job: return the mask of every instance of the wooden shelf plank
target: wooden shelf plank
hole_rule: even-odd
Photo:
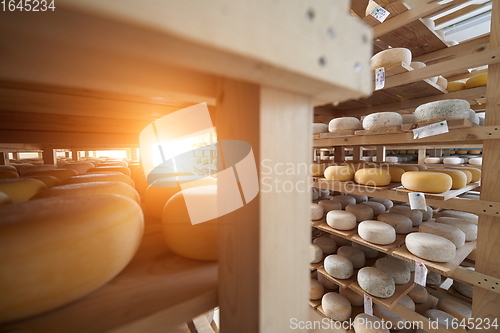
[[[428,298],[426,302],[422,303],[415,303],[415,312],[420,313],[418,314],[424,315],[427,310],[434,308],[437,304],[439,300],[437,297],[430,295],[428,295]]]
[[[357,234],[357,228],[355,228],[351,230],[342,230],[334,229],[324,222],[325,219],[322,219],[323,223],[317,224],[313,226],[320,230],[321,230],[334,235],[350,240],[353,236]]]
[[[452,120],[447,120],[447,124],[449,129],[458,129],[476,127],[477,127],[481,126],[475,123],[474,123],[468,119],[450,119]],[[401,130],[405,132],[412,132],[413,129],[425,126],[441,121],[441,120],[437,119],[436,120],[417,122],[419,123],[409,124],[404,124],[401,126]]]
[[[371,243],[363,239],[358,235],[354,235],[351,239],[353,241],[360,244],[371,248],[383,253],[390,254],[400,246],[404,243],[406,235],[396,235],[396,239],[393,243],[386,245],[382,245]]]
[[[425,193],[425,195],[426,199],[441,200],[448,200],[452,198],[456,198],[457,196],[466,192],[474,189],[480,186],[480,184],[478,183],[472,183],[460,189],[452,190],[446,192],[440,193]],[[394,189],[397,193],[401,193],[405,194],[415,192],[415,191],[408,190],[402,187]]]
[[[318,274],[322,274],[323,276],[332,282],[344,288],[348,288],[350,285],[352,283],[356,280],[357,270],[354,271],[353,276],[347,279],[339,279],[334,277],[327,273],[323,266],[322,266],[317,269]]]
[[[369,193],[385,191],[389,190],[393,188],[401,186],[401,183],[391,183],[385,186],[369,186],[358,184],[353,181],[339,181],[327,180],[324,178],[316,178],[316,180],[313,184],[313,187],[323,188],[323,189],[327,188],[332,191],[345,192],[351,192],[354,190],[363,190]]]
[[[397,127],[388,127],[370,130],[359,130],[355,131],[355,135],[371,135],[390,134],[395,134],[404,133],[404,131],[399,126]]]

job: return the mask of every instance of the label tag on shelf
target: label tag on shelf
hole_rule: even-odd
[[[385,69],[384,67],[380,67],[375,70],[375,90],[379,90],[384,88],[385,84]]]
[[[385,21],[385,20],[390,14],[390,12],[378,5],[377,4],[371,12],[370,15],[377,19],[381,23]]]
[[[371,296],[364,294],[364,313],[368,314],[369,315],[373,316],[373,301]]]
[[[423,138],[440,134],[446,133],[450,132],[448,127],[446,119],[445,121],[441,121],[436,123],[425,126],[419,128],[413,129],[414,139],[416,139]]]
[[[416,209],[417,210],[424,210],[424,212],[427,208],[426,201],[424,193],[412,192],[408,193],[408,194],[410,206],[412,210]]]
[[[421,262],[416,260],[415,265],[415,274],[414,281],[415,283],[425,287],[426,286],[426,282],[428,270],[426,266]]]

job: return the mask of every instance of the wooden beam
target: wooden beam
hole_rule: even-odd
[[[7,152],[0,151],[0,165],[8,165],[10,164],[9,157],[9,153]]]
[[[449,14],[436,19],[434,22],[435,22],[436,26],[452,20],[459,17],[469,13],[484,6],[484,4],[469,4],[469,5],[465,7],[455,11]]]
[[[55,149],[44,147],[43,146],[42,155],[42,156],[44,164],[50,164],[54,165],[57,164],[57,158]]]
[[[463,74],[446,77],[449,82],[450,82],[467,79],[473,76],[483,74],[488,73],[488,68],[476,71],[473,71],[466,74]]]

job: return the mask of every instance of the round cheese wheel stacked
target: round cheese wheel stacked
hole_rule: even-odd
[[[480,74],[472,77],[467,80],[465,84],[465,88],[468,89],[476,87],[483,86],[487,85],[488,75],[487,73],[483,74]]]
[[[436,219],[436,223],[440,223],[452,226],[462,230],[465,235],[465,241],[472,241],[477,239],[478,227],[478,225],[471,223],[468,222],[462,219],[453,217],[440,217]]]
[[[456,81],[452,82],[448,82],[446,89],[449,93],[450,92],[458,91],[466,89],[466,85],[465,82],[461,81]]]
[[[441,173],[433,172],[411,172],[406,172],[402,175],[401,180],[402,186],[409,190],[413,191],[431,193],[440,193],[445,192],[450,190],[452,186],[452,179],[449,175]]]
[[[417,226],[421,224],[423,220],[423,214],[421,210],[411,209],[411,207],[407,206],[393,206],[388,212],[403,215],[409,218],[412,222],[412,226]]]
[[[393,127],[401,126],[403,124],[403,120],[401,114],[394,112],[379,112],[368,115],[363,119],[362,124],[363,129],[368,130],[373,130],[382,128]]]
[[[380,198],[370,198],[369,201],[372,201],[381,203],[385,206],[386,210],[388,210],[393,207],[393,203],[392,200],[388,199]]]
[[[419,232],[407,234],[405,241],[406,246],[409,252],[419,257],[430,261],[439,262],[447,262],[453,260],[456,254],[456,246],[449,240],[443,237],[432,234]]]
[[[448,80],[442,76],[438,76],[436,81],[435,83],[440,87],[443,89],[446,89],[448,84]]]
[[[329,292],[323,296],[321,304],[323,310],[327,316],[334,320],[339,321],[343,321],[348,320],[351,316],[352,307],[348,300],[343,296],[338,293],[334,292]]]
[[[426,206],[426,210],[421,210],[422,212],[422,221],[426,221],[430,220],[433,216],[433,211],[431,207],[430,206]]]
[[[321,248],[316,244],[310,244],[310,263],[318,263],[322,261],[323,259],[323,252]]]
[[[459,189],[465,187],[467,184],[467,177],[465,173],[459,170],[441,169],[431,169],[430,171],[428,170],[423,170],[420,172],[432,172],[443,173],[449,175],[452,179],[452,184],[451,189]]]
[[[482,157],[478,157],[476,158],[470,158],[468,161],[469,164],[474,165],[482,165]]]
[[[386,223],[394,228],[397,234],[408,234],[412,229],[412,223],[411,219],[406,216],[401,214],[391,213],[385,213],[378,215],[377,220]]]
[[[66,185],[71,184],[91,182],[104,181],[120,181],[132,186],[134,186],[134,182],[130,177],[119,172],[109,172],[105,173],[95,173],[85,174],[73,176],[63,181],[60,185]]]
[[[436,120],[466,119],[469,119],[469,115],[470,105],[468,101],[459,99],[451,99],[445,100],[436,101],[424,104],[417,107],[414,113],[417,121]]]
[[[359,204],[363,202],[368,201],[368,197],[364,195],[360,195],[351,193],[349,193],[349,196],[354,197],[356,201],[357,204]]]
[[[393,278],[381,270],[377,268],[373,267],[362,267],[358,272],[357,277],[357,281],[359,285],[364,291],[373,296],[383,298],[388,298],[394,295],[395,291],[395,284]]]
[[[455,226],[449,225],[443,223],[429,222],[424,222],[419,227],[419,231],[422,232],[432,234],[443,237],[449,240],[458,248],[465,244],[465,233],[461,230]]]
[[[333,210],[328,212],[326,216],[326,221],[329,226],[335,229],[342,230],[351,230],[356,227],[357,220],[356,215],[348,211],[337,210]]]
[[[459,218],[466,221],[477,225],[478,223],[478,215],[472,213],[453,210],[444,210],[439,213],[441,216],[446,217],[452,217]]]
[[[361,204],[369,206],[373,211],[373,215],[376,216],[385,212],[386,210],[384,205],[378,202],[370,201],[365,201],[367,202],[362,202]]]
[[[453,332],[460,333],[467,333],[466,329],[457,325],[461,324],[460,323],[457,318],[443,311],[435,309],[430,309],[425,312],[425,317],[429,318],[432,321],[437,322],[440,327],[445,328],[458,327],[453,330]]]
[[[355,172],[351,166],[343,165],[345,166],[330,166],[326,168],[324,172],[324,176],[327,180],[342,181],[349,181],[354,179],[354,176]]]
[[[395,284],[405,284],[409,282],[411,277],[411,273],[407,266],[400,261],[394,258],[387,257],[378,259],[375,263],[375,267],[379,269],[387,274],[393,278]]]
[[[356,222],[360,222],[366,220],[372,220],[374,217],[373,209],[370,206],[361,204],[351,204],[346,206],[345,211],[354,214],[356,218]]]
[[[460,320],[464,320],[466,321],[470,318],[472,318],[472,312],[471,308],[463,304],[453,300],[449,299],[440,299],[437,305],[438,309],[447,313]]]
[[[376,250],[360,244],[355,242],[352,242],[351,245],[353,247],[359,249],[364,253],[365,257],[370,259],[375,258],[379,255],[379,252]]]
[[[408,293],[408,295],[415,303],[419,303],[419,304],[427,302],[429,294],[426,288],[420,285],[416,284],[415,285],[412,290]]]
[[[26,201],[30,199],[35,195],[40,192],[46,189],[48,187],[41,181],[36,179],[26,178],[7,178],[5,179],[0,179],[0,191],[6,194],[14,203],[19,202]]]
[[[328,126],[327,124],[319,123],[314,123],[312,126],[312,128],[313,134],[317,134],[324,133],[328,132]]]
[[[331,254],[335,253],[337,249],[337,245],[335,241],[329,237],[327,236],[321,236],[319,237],[318,237],[313,240],[313,244],[314,244],[320,247],[324,255],[325,254]]]
[[[339,289],[339,285],[335,283],[330,280],[325,276],[322,274],[317,274],[317,278],[319,282],[323,285],[324,289],[329,290],[337,290]]]
[[[102,286],[119,273],[129,262],[138,248],[143,232],[143,216],[140,206],[134,201],[124,196],[109,194],[91,194],[49,198],[2,206],[0,212],[2,219],[0,223],[0,265],[4,271],[0,276],[0,322],[18,319],[44,312],[74,301]]]
[[[317,280],[315,279],[311,279],[310,284],[310,297],[308,297],[312,300],[316,300],[321,299],[324,293],[324,288],[322,284]]]
[[[359,184],[370,186],[385,186],[391,183],[391,175],[388,170],[381,168],[365,168],[357,170],[354,176],[354,180]]]
[[[52,176],[58,178],[61,182],[73,176],[77,175],[76,171],[72,169],[68,169],[59,168],[55,169],[43,170],[24,172],[23,176],[28,177],[36,175],[47,175]]]
[[[386,50],[379,52],[371,58],[371,66],[372,70],[382,67],[389,67],[394,65],[403,63],[405,65],[410,66],[412,59],[412,55],[410,50],[405,48],[391,48]]]
[[[328,256],[324,260],[324,268],[327,273],[335,278],[340,279],[346,279],[350,278],[353,274],[354,269],[351,261],[343,256],[333,254]]]
[[[355,318],[353,323],[353,327],[356,333],[390,333],[390,331],[385,324],[380,318],[363,313],[359,313]]]
[[[339,201],[327,200],[320,200],[318,203],[323,209],[324,212],[327,213],[333,210],[342,210],[342,205]]]
[[[373,221],[370,220],[361,222],[358,226],[358,233],[360,237],[369,242],[376,244],[385,245],[393,243],[396,239],[396,233],[394,228],[388,224],[378,221]]]
[[[324,213],[323,208],[319,205],[315,203],[311,203],[310,210],[311,208],[311,220],[320,220],[322,217],[323,219]]]
[[[457,157],[446,157],[442,160],[444,164],[451,165],[457,165],[465,163],[465,161],[463,158]]]
[[[428,157],[424,159],[424,163],[429,164],[438,164],[442,163],[442,158],[440,157]]]
[[[335,196],[330,200],[340,202],[342,206],[342,209],[345,209],[348,205],[355,204],[356,204],[356,199],[350,196],[346,195],[339,195]]]
[[[329,132],[333,132],[339,130],[353,130],[362,129],[360,120],[354,117],[342,117],[340,118],[335,118],[330,121],[328,127]]]
[[[363,267],[365,264],[365,256],[363,252],[361,250],[351,246],[342,246],[338,248],[337,253],[339,255],[345,257],[351,261],[353,265],[353,268],[357,269]]]

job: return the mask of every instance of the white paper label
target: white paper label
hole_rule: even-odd
[[[386,18],[390,15],[390,12],[378,5],[376,5],[370,14],[372,16],[381,22],[384,22]]]
[[[425,287],[426,286],[426,282],[428,270],[427,268],[422,262],[416,261],[415,264],[415,273],[414,282]]]
[[[426,211],[427,207],[424,193],[412,192],[408,193],[408,194],[410,206],[412,210],[414,209]]]
[[[436,123],[425,126],[419,128],[413,129],[414,139],[423,138],[440,134],[447,133],[449,132],[447,121],[442,121],[437,123]]]
[[[373,316],[373,301],[371,296],[364,294],[364,313],[368,314],[369,315]]]
[[[375,70],[375,90],[379,90],[384,88],[385,84],[385,69],[384,67],[380,67]]]

